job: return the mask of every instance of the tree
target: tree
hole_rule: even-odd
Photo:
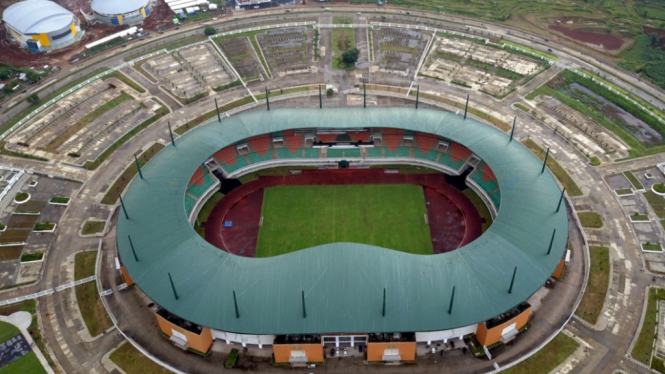
[[[359,56],[359,51],[357,48],[353,47],[344,52],[341,57],[343,62],[345,66],[350,66],[354,65],[357,61]]]
[[[214,35],[217,31],[213,26],[206,26],[204,29],[204,34],[210,36],[210,35]]]
[[[327,96],[329,96],[329,97],[333,95],[334,94],[334,90],[332,88],[328,88],[326,92]]]
[[[33,104],[37,104],[40,100],[39,96],[35,93],[32,93],[32,94],[28,96],[27,101],[28,103]]]

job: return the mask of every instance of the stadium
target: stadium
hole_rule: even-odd
[[[3,20],[6,24],[9,36],[23,47],[27,47],[32,52],[44,52],[64,48],[75,43],[83,37],[84,33],[81,29],[79,21],[70,11],[51,1],[43,0],[26,0],[7,7],[3,13]]]
[[[156,316],[161,331],[177,346],[206,355],[215,340],[244,346],[272,347],[273,362],[297,364],[325,362],[327,347],[363,347],[369,362],[408,362],[436,341],[453,349],[480,351],[510,341],[527,328],[532,309],[527,300],[551,278],[562,273],[568,236],[568,222],[563,193],[542,162],[511,136],[466,116],[441,111],[405,108],[341,108],[337,109],[282,109],[244,113],[207,124],[174,141],[143,167],[122,196],[116,238],[123,276],[128,285],[135,284],[158,305]],[[191,227],[202,204],[219,189],[225,194],[206,221],[205,240]],[[468,187],[480,198],[489,215],[483,215],[465,191]],[[407,165],[438,172],[405,172]]]
[[[153,5],[151,0],[140,0],[136,1],[132,0],[93,0],[91,4],[92,11],[96,19],[105,24],[114,25],[132,25],[140,23],[150,14]]]

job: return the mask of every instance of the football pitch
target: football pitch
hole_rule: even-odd
[[[423,186],[406,184],[398,185],[336,185],[314,186],[283,186],[267,188],[264,193],[262,211],[263,223],[259,231],[256,252],[256,257],[270,257],[323,244],[339,242],[351,242],[367,244],[417,254],[433,254],[429,228],[425,221],[426,207]]]

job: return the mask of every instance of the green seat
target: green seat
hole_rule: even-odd
[[[260,153],[253,152],[247,155],[247,157],[249,160],[251,164],[253,164],[272,160],[272,152],[269,150],[266,154],[262,155],[258,154]]]
[[[357,158],[361,157],[361,154],[360,149],[356,148],[354,149],[348,148],[350,149],[328,149],[327,152],[327,157],[332,158]]]
[[[399,147],[394,151],[389,150],[391,149],[386,148],[385,152],[385,156],[388,157],[410,157],[410,148],[408,147]]]
[[[318,158],[320,157],[320,153],[318,148],[306,148],[304,149],[305,153],[305,158]]]
[[[214,183],[214,179],[206,172],[203,176],[203,183],[190,185],[188,188],[187,193],[196,197],[196,198],[200,198]]]
[[[421,153],[420,149],[416,149],[415,152],[415,158],[419,158],[428,160],[436,162],[437,159],[439,155],[439,153],[435,151],[430,151],[426,153]]]
[[[438,162],[447,166],[455,170],[459,170],[459,168],[463,165],[464,161],[465,160],[461,160],[457,162],[454,162],[449,154],[443,153],[442,153],[439,158]]]
[[[298,151],[294,153],[293,153],[287,148],[281,148],[276,150],[277,156],[278,158],[283,159],[298,158],[302,158],[302,149],[298,149]]]
[[[231,173],[235,171],[248,165],[248,163],[245,157],[243,156],[239,156],[235,159],[235,163],[233,165],[229,165],[225,163],[222,164],[223,168],[228,172],[226,173]]]
[[[190,196],[186,195],[185,198],[185,203],[186,213],[189,218],[189,214],[190,215],[193,208],[197,201],[197,200],[193,198]]]
[[[374,157],[379,158],[383,157],[382,147],[371,147],[371,148],[367,148],[369,157]]]

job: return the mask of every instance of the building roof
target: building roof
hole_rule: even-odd
[[[434,331],[466,326],[487,320],[514,307],[537,291],[554,271],[567,244],[568,228],[566,209],[555,212],[561,192],[550,172],[541,173],[542,163],[518,141],[509,142],[507,135],[492,127],[448,112],[405,108],[280,109],[239,114],[191,131],[177,140],[175,146],[168,145],[142,169],[144,179],[135,178],[123,196],[130,220],[119,214],[117,229],[118,251],[132,279],[151,299],[174,314],[197,324],[225,331],[253,334],[344,333],[356,332]],[[501,206],[495,221],[487,231],[470,244],[449,253],[423,256],[357,243],[332,243],[269,258],[247,258],[234,255],[214,247],[199,236],[188,222],[184,202],[188,181],[198,167],[218,150],[246,138],[272,132],[300,128],[356,128],[360,127],[400,128],[440,135],[468,147],[492,168],[501,189]],[[453,286],[456,290],[452,314],[447,313]],[[236,292],[240,318],[235,317],[232,291]],[[307,318],[303,318],[301,291],[305,292]],[[508,293],[514,267],[518,267],[512,293]],[[139,261],[134,260],[127,236],[132,240]],[[550,256],[547,252],[554,228],[556,232]],[[169,280],[169,272],[179,297],[176,301]],[[384,287],[386,291],[386,315],[382,316]]]
[[[137,11],[147,6],[150,0],[92,0],[91,7],[93,11],[99,13],[107,15],[121,15],[132,12]]]
[[[38,34],[47,33],[60,30],[72,24],[74,15],[70,11],[51,1],[43,0],[27,0],[13,4],[5,9],[3,13],[3,21],[7,22],[13,28],[23,34]]]

